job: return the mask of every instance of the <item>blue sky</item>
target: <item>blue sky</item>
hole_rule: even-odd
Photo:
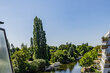
[[[91,45],[95,46],[96,45],[100,45],[101,43],[101,38],[109,29],[110,31],[110,1],[108,0],[12,0],[4,1],[6,0],[1,0],[0,3],[0,20],[5,22],[5,25],[0,25],[0,27],[2,27],[6,29],[7,36],[10,43],[12,43],[16,46],[20,46],[22,42],[23,43],[26,43],[24,44],[30,45],[30,37],[34,36],[33,35],[33,21],[35,16],[37,16],[42,20],[44,29],[46,32],[47,44],[51,45],[58,46],[61,44],[65,44],[67,42],[71,42],[74,44],[79,45],[77,44],[87,43],[87,42]]]

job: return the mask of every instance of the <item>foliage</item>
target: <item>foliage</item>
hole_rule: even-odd
[[[75,60],[74,57],[70,58],[67,50],[58,50],[54,52],[53,50],[49,50],[51,51],[51,57],[50,61],[53,62],[58,62],[56,61],[63,63],[67,63],[71,61],[74,61]]]
[[[76,46],[75,45],[70,43],[68,43],[60,45],[58,49],[50,49],[50,53],[51,57],[50,62],[54,62],[58,61],[62,63],[67,63],[72,61],[76,61],[75,60],[78,56],[82,55],[87,52],[91,50],[93,47],[92,46],[88,46],[88,43],[84,44],[81,45],[76,48]],[[78,55],[78,53],[79,53],[79,54]]]
[[[27,70],[25,68],[27,64],[26,63],[27,58],[28,60],[28,56],[25,54],[27,53],[25,53],[21,50],[19,51],[17,51],[11,56],[12,62],[13,67],[15,72],[18,73],[23,73]]]
[[[21,50],[21,52],[22,50],[27,59],[28,60],[31,56],[27,47],[27,45],[22,45]]]
[[[15,52],[21,50],[17,47],[15,48],[10,49],[10,53],[11,55],[15,53]]]
[[[81,58],[79,62],[81,66],[86,67],[87,67],[93,64],[93,60],[95,60],[97,58],[98,52],[96,48],[98,47],[93,48],[91,51],[90,51],[84,54],[85,55]]]
[[[83,44],[79,46],[76,48],[78,52],[79,55],[83,56],[86,52],[90,51],[93,47],[92,46],[88,46],[88,43],[84,44]]]
[[[79,56],[83,56],[80,60],[80,65],[82,66],[86,66],[84,67],[90,66],[93,62],[93,61],[97,56],[97,52],[98,50],[96,49],[100,47],[95,47],[94,50],[92,46],[88,46],[88,43],[80,45],[77,46],[71,43],[62,44],[58,47],[54,46],[50,46],[46,44],[46,34],[44,30],[43,31],[42,20],[40,19],[36,16],[34,19],[33,32],[33,37],[30,38],[30,46],[28,49],[27,45],[21,44],[21,48],[19,49],[17,46],[16,49],[12,43],[11,45],[12,49],[10,49],[11,57],[12,62],[15,73],[38,73],[39,71],[43,71],[45,67],[49,65],[49,60],[51,64],[52,63],[59,61],[57,62],[65,63],[74,62],[78,57]]]
[[[99,46],[94,47],[94,49],[95,49],[99,52],[101,52],[102,51],[100,47],[102,46],[97,45]]]
[[[30,47],[33,47],[33,38],[31,36],[30,41]]]
[[[103,35],[102,40],[103,41],[108,41],[109,38],[108,37],[104,37]]]
[[[46,49],[46,39],[45,34],[46,36],[44,29],[43,31],[42,21],[36,16],[34,20],[34,24],[33,28],[34,26],[33,33],[33,38],[34,46],[36,49],[36,51],[34,55],[35,55],[36,59],[46,59],[47,58]]]
[[[30,47],[28,49],[30,56],[30,60],[33,60],[33,56],[35,49],[34,51],[33,42],[33,38],[31,36],[30,41]]]
[[[41,70],[42,72],[44,70],[46,63],[46,61],[42,59],[36,59],[30,63],[28,62],[29,56],[29,54],[28,56],[25,49],[20,49],[22,50],[17,51],[11,56],[13,68],[14,68],[15,73],[35,73]]]
[[[69,48],[76,49],[76,46],[73,44],[67,42],[66,44],[61,44],[58,49],[61,50],[65,50],[69,51],[71,49]]]
[[[69,61],[72,62],[76,61],[75,60],[75,58],[73,57],[69,57]]]
[[[86,53],[80,60],[81,61],[79,61],[81,66],[87,67],[90,66],[93,62],[93,60],[91,56],[90,57],[90,53]]]
[[[58,49],[61,50],[67,50],[68,52],[69,57],[76,57],[74,58],[78,57],[77,50],[76,51],[76,46],[73,44],[66,42],[68,43],[60,45]]]
[[[63,44],[61,45],[60,45],[58,49],[60,50],[64,50],[64,49],[68,50],[68,46]]]
[[[67,60],[67,55],[68,57],[67,52],[66,50],[62,51],[63,50],[58,50],[54,53],[55,57],[55,61],[60,61],[58,62],[64,63],[65,60]]]
[[[30,59],[28,60],[32,61],[33,59],[33,57],[34,51],[32,47],[27,48],[28,50],[29,56],[30,54]]]
[[[74,56],[74,52],[73,54],[74,50],[72,47],[70,47],[69,52],[70,57],[73,57]]]
[[[46,46],[46,50],[47,58],[49,61],[51,57],[50,51],[50,48],[47,44]]]
[[[13,44],[11,44],[10,53],[11,56],[13,54],[17,51],[19,51],[19,48],[17,47],[15,48]],[[9,45],[9,44],[8,43],[8,45]]]
[[[35,59],[34,61],[30,63],[29,72],[32,73],[36,73],[40,71],[44,71],[46,63],[47,62],[43,59]]]
[[[55,61],[55,57],[54,52],[56,52],[52,49],[51,48],[50,53],[51,55],[50,62],[54,63]]]
[[[55,46],[49,46],[50,49],[48,50],[52,50],[51,49],[56,51],[57,50],[59,49]]]
[[[96,73],[101,73],[101,71],[97,70],[97,65],[93,65],[90,67],[90,71]]]

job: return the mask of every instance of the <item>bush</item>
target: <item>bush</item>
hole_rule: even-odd
[[[95,68],[93,66],[89,69],[93,72],[95,72]]]
[[[55,61],[57,61],[63,63],[67,63],[69,60],[68,55],[69,57],[67,50],[57,50],[54,54]]]
[[[30,72],[35,73],[39,71],[44,71],[45,69],[46,61],[43,59],[36,59],[31,63],[30,64]]]
[[[24,54],[24,53],[21,49],[20,51],[16,51],[11,57],[13,68],[15,72],[16,73],[22,73],[26,72],[26,69],[25,69],[28,63],[27,60],[28,59],[26,54]]]
[[[29,63],[28,59],[30,59],[26,57],[28,56],[23,52],[25,51],[19,50],[21,51],[16,51],[11,57],[13,68],[15,72],[16,73],[35,73],[41,70],[42,71],[45,69],[46,61],[42,59],[36,59],[30,63]]]

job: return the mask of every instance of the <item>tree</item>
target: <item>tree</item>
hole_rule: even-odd
[[[95,47],[91,50],[90,51],[85,53],[83,57],[81,58],[79,62],[81,66],[86,67],[87,67],[93,64],[93,60],[95,60],[96,59],[98,54],[97,47],[98,46]]]
[[[68,51],[66,50],[58,50],[54,52],[55,51],[51,50],[51,57],[50,61],[53,62],[58,62],[56,61],[63,63],[68,63],[70,60],[68,53]]]
[[[21,44],[21,49],[25,47],[27,47],[27,45],[24,45],[24,43]]]
[[[73,48],[71,47],[70,46],[69,53],[70,57],[73,57],[74,56],[73,52]]]
[[[49,46],[51,51],[52,48],[55,52],[57,50],[59,49],[55,46]]]
[[[87,67],[93,64],[93,60],[91,56],[90,55],[92,54],[89,53],[88,53],[84,54],[84,56],[79,60],[81,61],[79,61],[81,66],[86,67]]]
[[[79,55],[83,56],[85,53],[93,49],[93,47],[92,46],[88,46],[88,43],[84,44],[85,43],[81,44],[83,45],[77,46],[76,50],[77,49]]]
[[[52,49],[50,49],[50,56],[51,54],[50,62],[54,63],[55,61],[55,57],[54,52],[56,52]]]
[[[26,54],[21,50],[19,51],[17,51],[11,56],[12,62],[13,67],[15,72],[18,73],[22,73],[26,72],[26,63],[27,65],[26,60],[28,59]]]
[[[30,60],[33,60],[34,49],[33,44],[33,38],[31,36],[30,41],[30,47],[28,48],[30,56],[31,56]]]
[[[64,50],[64,49],[68,50],[68,49],[67,45],[63,44],[61,44],[58,49],[60,50]]]
[[[19,51],[19,48],[17,47],[15,48],[13,44],[11,44],[10,55],[12,55],[17,51]]]
[[[45,34],[46,36],[44,29],[43,31],[42,21],[36,16],[34,20],[34,24],[33,28],[34,26],[33,33],[33,39],[34,45],[36,49],[36,50],[35,54],[34,54],[37,59],[46,59],[47,58],[46,49],[46,39]]]
[[[11,44],[11,48],[14,48],[14,46],[15,45]]]
[[[33,38],[31,36],[30,41],[30,47],[34,48],[33,47]]]
[[[62,50],[58,50],[54,53],[55,59],[55,61],[58,61],[62,63],[63,61],[63,51]]]
[[[27,45],[24,45],[24,43],[21,49],[22,52],[23,50],[23,54],[26,56],[27,60],[32,56],[29,54],[29,49],[28,51]]]
[[[47,58],[49,61],[51,56],[50,53],[50,46],[48,45],[46,45],[46,50]]]

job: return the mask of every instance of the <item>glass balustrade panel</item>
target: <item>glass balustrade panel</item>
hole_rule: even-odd
[[[7,48],[5,35],[3,30],[0,30],[0,73],[12,73],[12,71],[9,57],[8,50]]]

